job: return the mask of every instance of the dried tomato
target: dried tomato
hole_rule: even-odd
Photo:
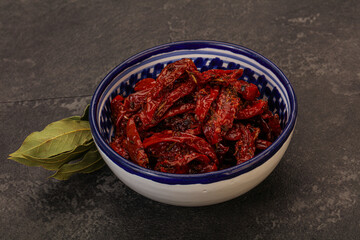
[[[155,79],[151,78],[146,78],[144,79],[140,80],[142,81],[137,82],[134,88],[135,91],[139,91],[146,90],[152,88],[156,85],[156,83]]]
[[[258,98],[260,94],[257,86],[242,79],[243,69],[229,70],[213,69],[200,73],[191,59],[182,59],[166,66],[156,79],[146,78],[139,81],[135,86],[135,92],[125,98],[119,95],[114,98],[111,103],[111,117],[116,129],[115,136],[109,145],[122,156],[143,167],[163,172],[180,174],[199,173],[204,173],[226,168],[239,164],[252,158],[259,152],[269,147],[281,132],[279,116],[269,111],[267,101]]]
[[[233,121],[235,118],[236,111],[239,104],[239,100],[236,95],[232,87],[226,87],[222,88],[221,92],[217,100],[217,107],[215,112],[211,115],[209,120],[205,124],[203,130],[206,137],[209,143],[213,145],[221,141],[223,135],[225,135],[228,130],[232,127]]]

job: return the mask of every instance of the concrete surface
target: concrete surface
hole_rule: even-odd
[[[311,0],[273,1],[253,0],[231,1],[89,1],[79,0],[59,1],[1,0],[0,5],[0,158],[0,239],[360,239],[360,142],[360,100],[360,1],[321,1]],[[101,79],[115,66],[135,53],[156,45],[173,41],[193,39],[218,40],[243,45],[264,55],[281,68],[293,85],[299,101],[299,115],[294,137],[281,163],[263,183],[248,193],[231,201],[213,206],[197,208],[186,208],[164,205],[144,198],[123,185],[107,167],[93,174],[75,176],[65,183],[46,178],[52,173],[40,168],[27,167],[7,159],[7,155],[17,149],[28,134],[40,130],[53,121],[73,115],[80,115]]]

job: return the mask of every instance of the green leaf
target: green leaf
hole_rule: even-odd
[[[105,162],[104,162],[96,148],[97,147],[93,147],[92,149],[87,152],[81,160],[75,163],[68,163],[61,166],[60,168],[55,174],[50,177],[52,177],[59,180],[66,180],[70,178],[73,174],[80,173],[90,173],[97,170],[101,168],[105,165]]]
[[[83,115],[81,116],[80,120],[89,121],[89,112],[90,104],[88,104],[84,111]]]
[[[13,160],[22,164],[29,166],[40,166],[46,169],[57,171],[52,177],[61,180],[65,180],[76,173],[90,173],[103,167],[105,164],[97,150],[91,134],[88,120],[89,110],[89,104],[85,110],[83,116],[74,116],[54,122],[45,127],[42,131],[30,134],[24,141],[20,148],[15,152],[9,155],[9,159]]]
[[[91,143],[87,145],[83,145],[79,146],[72,151],[71,152],[67,152],[63,154],[57,155],[55,157],[46,159],[36,158],[25,155],[24,154],[24,158],[33,162],[35,162],[40,166],[46,169],[51,170],[58,170],[62,165],[74,160],[78,159],[85,155],[87,151],[95,145],[93,141]]]
[[[89,123],[88,121],[77,120],[72,118],[67,118],[52,123],[45,127],[45,129],[39,132],[35,132],[29,135],[24,141],[21,147],[15,152],[9,156],[17,159],[21,158],[25,155],[37,158],[47,158],[61,154],[65,152],[71,151],[75,148],[88,142],[92,139]]]
[[[23,153],[23,157],[29,160],[37,162],[40,164],[45,163],[55,163],[62,162],[66,159],[74,160],[73,159],[75,158],[71,156],[74,155],[85,152],[94,146],[94,143],[92,139],[87,143],[85,143],[74,148],[73,150],[64,152],[57,155],[46,158],[42,158],[31,156],[24,154]]]
[[[42,166],[37,162],[35,162],[31,160],[27,159],[23,157],[13,157],[12,156],[8,157],[8,158],[22,164],[29,166]]]
[[[69,119],[76,120],[89,121],[89,114],[90,104],[88,104],[85,109],[83,114],[80,118],[80,116],[75,116],[69,117]]]
[[[96,162],[96,163],[89,167],[81,171],[81,173],[86,174],[87,174],[91,173],[100,169],[104,166],[106,165],[104,161],[105,160],[103,160]]]
[[[75,120],[81,120],[81,117],[79,116],[73,116],[66,119]]]
[[[89,111],[90,105],[89,103],[86,107],[82,116],[75,116],[69,117],[69,119],[76,120],[90,121],[89,120]]]

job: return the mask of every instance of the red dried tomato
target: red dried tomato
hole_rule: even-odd
[[[213,69],[200,73],[191,59],[183,59],[167,65],[156,79],[146,78],[138,82],[135,86],[135,93],[131,94],[125,98],[119,95],[114,98],[111,103],[112,119],[116,128],[115,135],[110,145],[114,150],[124,157],[143,167],[170,173],[204,173],[226,168],[251,159],[256,153],[268,148],[281,132],[279,116],[269,111],[267,101],[259,99],[260,93],[257,86],[240,79],[243,73],[243,69],[231,70],[225,70]],[[235,161],[228,161],[229,157]]]

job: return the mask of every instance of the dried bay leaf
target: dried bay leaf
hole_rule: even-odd
[[[90,105],[89,103],[86,107],[82,116],[73,116],[69,118],[73,120],[78,120],[89,121],[89,111]]]
[[[64,152],[57,155],[46,158],[42,158],[31,156],[24,154],[23,155],[24,158],[40,163],[40,164],[45,163],[56,163],[66,161],[66,159],[72,160],[76,158],[72,157],[74,155],[83,153],[90,149],[90,148],[94,146],[94,144],[93,140],[89,141],[89,142],[82,145],[80,145],[74,148],[73,150]]]
[[[52,123],[45,127],[43,131],[31,133],[24,141],[20,148],[15,152],[9,155],[12,157],[20,158],[24,155],[40,158],[47,158],[66,152],[71,151],[78,146],[82,145],[92,139],[89,123],[88,121],[76,120],[71,118],[67,118]]]
[[[81,171],[81,173],[87,173],[85,174],[91,173],[100,169],[106,165],[104,160],[102,158],[101,160],[96,162],[96,163],[89,167]]]
[[[8,157],[8,158],[22,164],[29,166],[39,166],[41,165],[37,162],[27,159],[23,157],[13,157],[12,156]]]
[[[71,116],[73,117],[69,117],[68,119],[73,120],[81,120],[81,117],[79,116]]]
[[[101,156],[97,150],[95,146],[89,150],[83,157],[80,161],[73,163],[69,163],[62,165],[58,171],[53,175],[50,177],[52,177],[59,180],[66,180],[70,178],[73,174],[78,173],[90,173],[99,169],[103,167],[105,164]]]
[[[75,173],[90,173],[102,168],[105,164],[97,150],[90,131],[90,126],[88,121],[89,109],[89,104],[85,110],[82,116],[74,116],[54,122],[45,127],[42,131],[30,134],[24,141],[20,148],[15,152],[9,155],[9,159],[13,160],[22,164],[29,166],[33,166],[42,167],[48,170],[52,170],[57,172],[51,177],[61,180],[66,180]]]
[[[81,158],[87,151],[95,145],[93,141],[92,141],[87,145],[83,145],[79,146],[73,150],[73,151],[62,154],[57,155],[54,157],[46,159],[36,158],[25,155],[23,156],[27,159],[33,162],[35,162],[40,166],[48,170],[53,170],[55,171],[59,169],[62,165],[74,160]]]
[[[89,112],[90,104],[88,104],[85,109],[83,114],[80,119],[80,120],[89,121]]]

